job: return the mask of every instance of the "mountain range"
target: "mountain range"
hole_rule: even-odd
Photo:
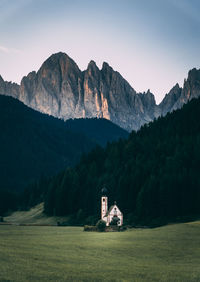
[[[50,56],[42,65],[38,72],[33,71],[26,76],[22,78],[20,85],[10,82],[4,81],[0,75],[0,94],[11,96],[21,101],[26,105],[42,113],[45,113],[65,120],[79,118],[104,118],[112,122],[129,131],[133,130],[137,130],[144,124],[153,120],[159,116],[163,116],[167,113],[182,107],[185,103],[193,98],[200,96],[200,70],[194,69],[190,70],[182,88],[177,84],[172,88],[159,105],[156,104],[154,95],[149,91],[142,93],[137,93],[123,77],[118,72],[113,70],[107,63],[103,63],[102,69],[99,69],[94,61],[91,61],[85,71],[81,71],[75,62],[69,56],[64,53],[59,52]]]

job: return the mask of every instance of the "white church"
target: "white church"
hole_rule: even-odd
[[[123,224],[123,215],[121,211],[119,209],[116,204],[116,201],[108,210],[108,197],[106,196],[107,192],[107,189],[105,188],[103,188],[101,192],[102,192],[101,203],[101,219],[105,221],[106,222],[106,226],[110,226],[108,225],[113,224],[120,226],[124,225]]]

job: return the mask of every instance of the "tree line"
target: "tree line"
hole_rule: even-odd
[[[109,192],[109,206],[116,200],[119,207],[124,214],[125,222],[132,225],[156,225],[178,220],[197,217],[200,213],[200,181],[199,174],[200,152],[200,99],[194,99],[180,109],[143,126],[138,132],[133,131],[127,140],[110,143],[104,148],[99,146],[87,155],[83,155],[79,164],[72,168],[67,168],[56,176],[36,183],[24,193],[21,199],[21,205],[27,207],[44,200],[45,213],[49,215],[71,215],[74,222],[91,223],[100,217],[100,189],[105,185]]]

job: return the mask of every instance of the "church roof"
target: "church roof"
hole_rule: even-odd
[[[116,204],[115,204],[111,206],[110,207],[105,216],[106,218],[115,206],[116,206],[120,212],[122,215],[122,213]]]

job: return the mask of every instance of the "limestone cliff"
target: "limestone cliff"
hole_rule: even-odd
[[[169,93],[165,95],[164,99],[162,101],[159,106],[161,112],[163,116],[167,114],[167,113],[172,111],[173,109],[174,111],[175,104],[179,101],[182,89],[181,87],[180,89],[178,82],[170,91]]]
[[[191,70],[190,70],[188,74],[188,78],[184,80],[184,84],[182,89],[177,83],[164,98],[162,102],[161,102],[159,106],[161,111],[162,116],[163,115],[167,114],[167,112],[172,112],[172,111],[180,108],[186,103],[192,99],[194,98],[198,98],[200,95],[200,71],[195,68]]]
[[[20,86],[18,84],[10,82],[4,81],[2,77],[1,76],[0,74],[0,94],[3,95],[11,96],[15,98],[19,98],[20,88]]]
[[[53,55],[45,61],[37,73],[33,71],[21,80],[19,99],[29,106],[41,112],[65,119],[74,118],[91,118],[96,117],[101,118],[105,118],[128,130],[137,129],[146,122],[152,120],[156,106],[155,99],[151,99],[151,106],[148,105],[149,94],[138,95],[135,91],[121,75],[115,71],[106,63],[104,62],[101,70],[97,67],[94,61],[91,61],[85,71],[81,72],[75,62],[64,53],[58,53]]]
[[[137,130],[145,123],[151,121],[161,115],[179,108],[185,103],[193,98],[200,96],[200,70],[193,69],[189,72],[187,81],[185,80],[183,89],[177,83],[158,106],[156,104],[154,96],[149,90],[145,93],[137,93],[121,75],[104,62],[101,70],[97,67],[94,61],[90,62],[86,70],[82,72],[77,65],[67,54],[61,52],[52,55],[44,62],[38,72],[31,72],[22,79],[20,86],[14,83],[5,82],[0,75],[0,94],[9,95],[18,99],[34,109],[62,119],[79,118],[93,118],[95,117],[108,119],[127,130]]]

